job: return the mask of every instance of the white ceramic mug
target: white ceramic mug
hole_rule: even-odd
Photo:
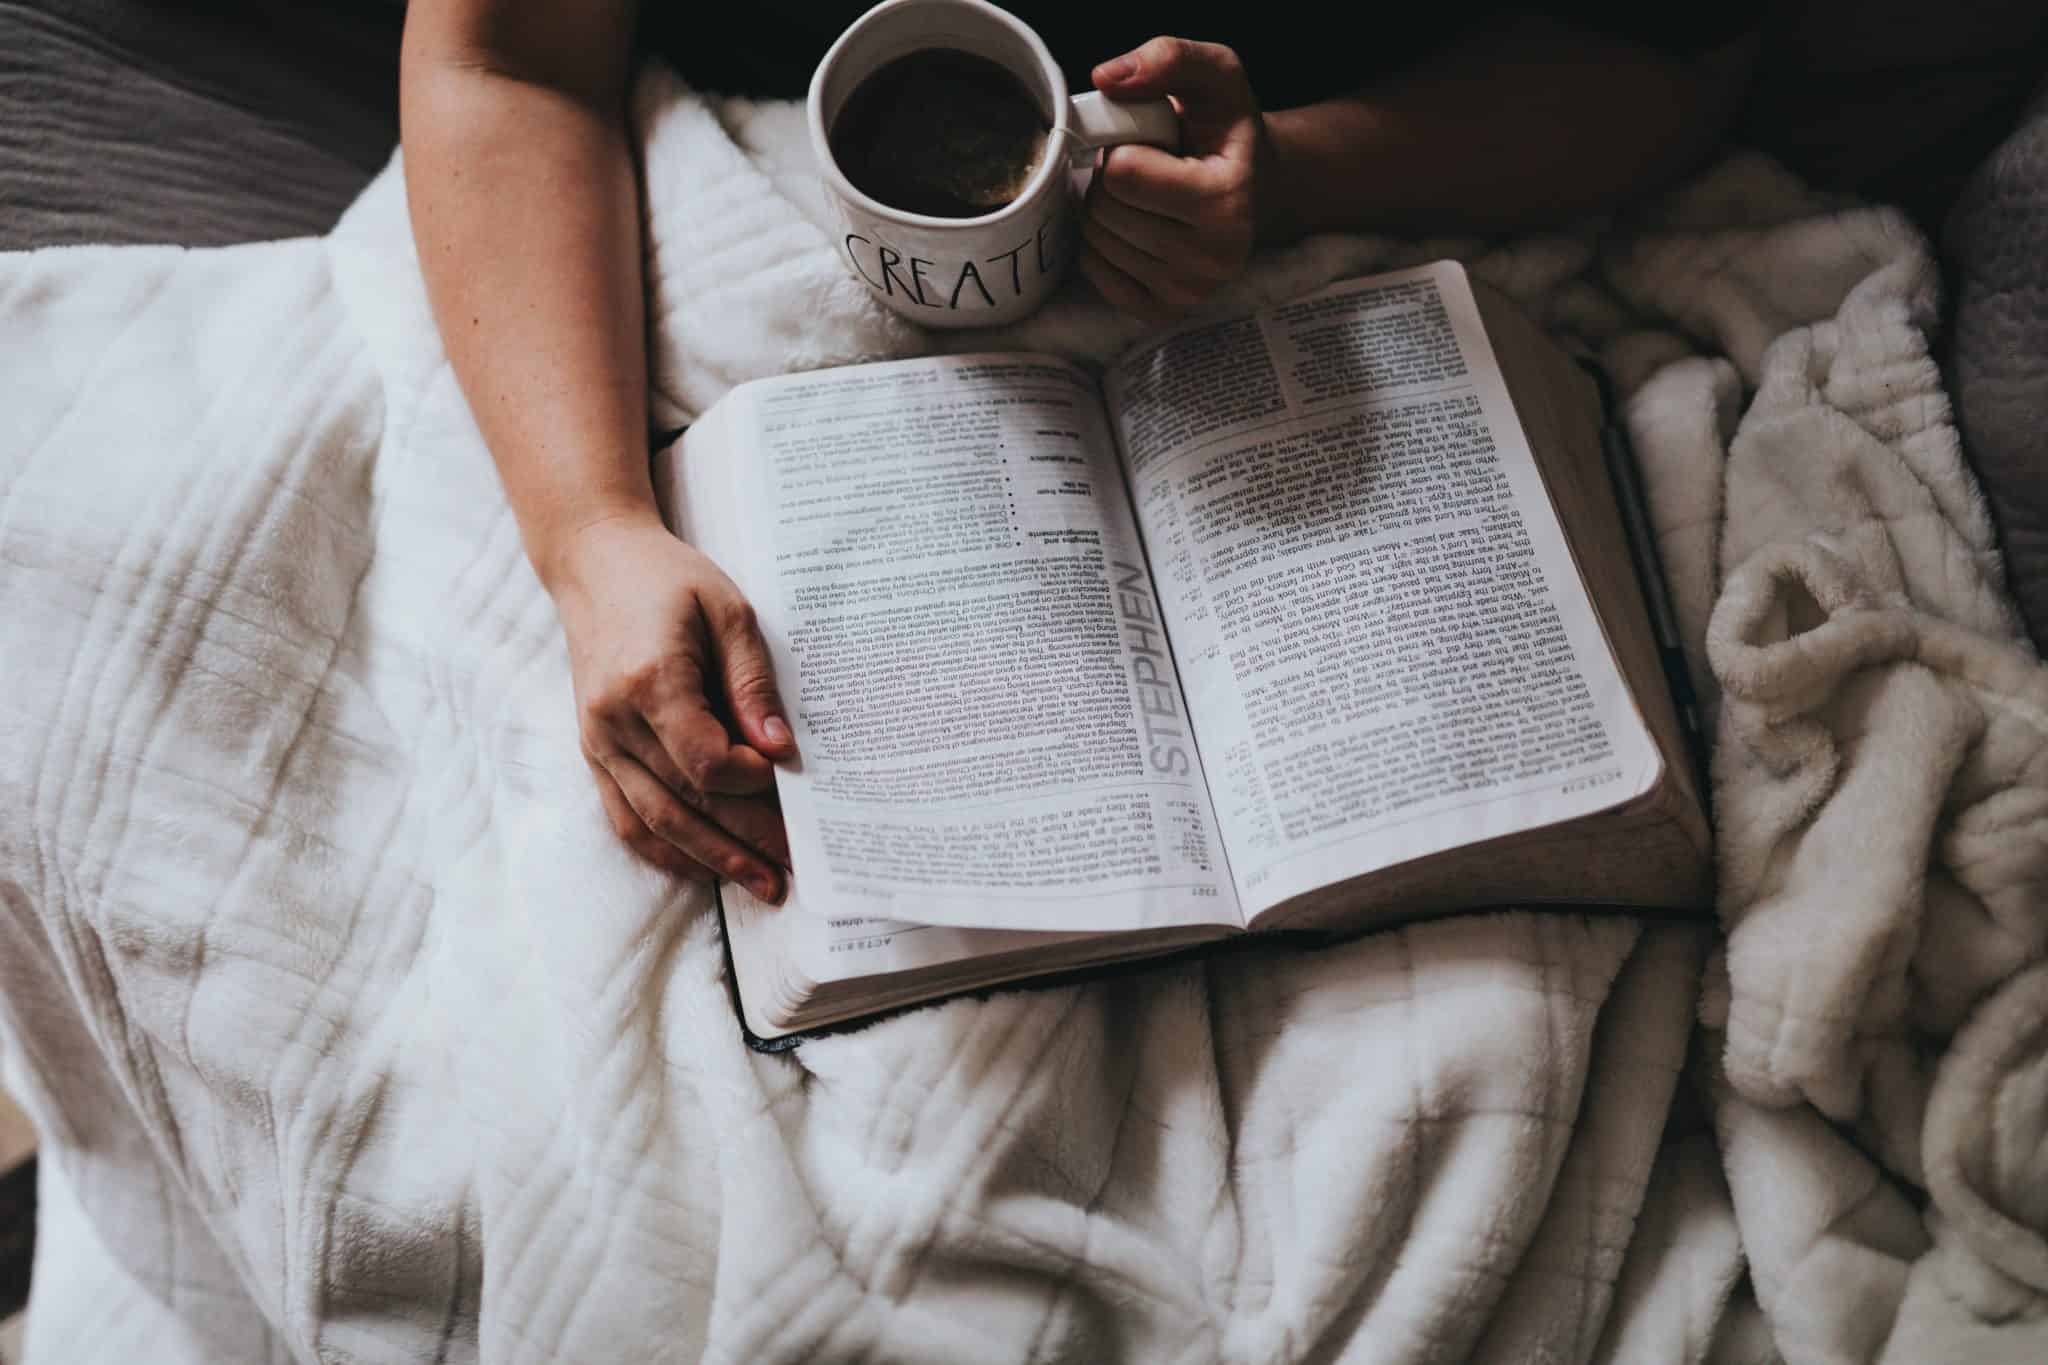
[[[1017,17],[985,0],[883,0],[850,26],[826,53],[809,87],[807,109],[812,144],[828,193],[840,222],[838,246],[847,265],[887,306],[928,327],[953,328],[999,325],[1021,319],[1039,306],[1056,286],[1073,252],[1075,188],[1068,168],[1106,146],[1139,141],[1170,148],[1178,144],[1178,120],[1168,100],[1113,102],[1092,91],[1069,97],[1062,71],[1039,36]],[[1012,72],[1033,95],[1051,126],[1046,152],[1020,195],[999,210],[973,218],[938,217],[896,209],[865,194],[851,183],[832,157],[829,132],[849,97],[867,78],[896,58],[928,48],[951,48],[990,59]]]

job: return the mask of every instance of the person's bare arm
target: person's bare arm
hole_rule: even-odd
[[[1339,229],[1425,233],[1514,231],[1553,226],[1661,189],[1697,165],[1718,140],[1733,117],[1753,60],[1753,39],[1695,57],[1667,55],[1626,40],[1572,29],[1532,16],[1481,30],[1412,70],[1357,95],[1266,115],[1277,153],[1275,236]]]
[[[1081,269],[1111,304],[1158,321],[1191,308],[1242,271],[1256,245],[1281,243],[1318,230],[1421,234],[1506,232],[1556,225],[1662,187],[1699,163],[1732,119],[1753,58],[1753,39],[1690,60],[1532,17],[1485,28],[1360,93],[1291,109],[1261,112],[1248,73],[1229,47],[1162,36],[1094,70],[1096,88],[1118,99],[1171,95],[1181,105],[1183,144],[1178,154],[1138,145],[1109,151],[1088,199]]]
[[[629,0],[417,0],[408,8],[401,73],[401,126],[410,210],[431,304],[454,369],[497,464],[531,561],[556,603],[569,643],[584,751],[613,826],[642,856],[683,875],[723,874],[777,900],[788,849],[773,802],[771,760],[794,754],[766,655],[747,604],[727,576],[662,526],[650,481],[638,192],[625,117],[635,7]]]

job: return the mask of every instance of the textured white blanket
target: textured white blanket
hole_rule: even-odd
[[[1498,248],[1327,238],[1260,262],[1233,302],[1278,298],[1354,271],[1455,253],[1604,359],[1623,387],[1695,663],[1725,684],[1718,766],[1731,938],[1708,975],[1710,1133],[1679,1082],[1708,945],[1701,932],[1564,916],[1472,916],[1312,954],[1254,953],[1095,985],[949,1004],[769,1059],[739,1045],[706,902],[634,866],[607,832],[576,755],[559,637],[430,323],[392,170],[328,239],[212,251],[70,249],[0,260],[0,1044],[47,1137],[46,1228],[30,1325],[30,1361],[241,1360],[1744,1360],[2048,1358],[2048,995],[2042,670],[2017,646],[1988,534],[1924,349],[1931,285],[1922,244],[1885,212],[1831,211],[1761,164],[1729,164],[1630,232]],[[789,107],[703,105],[657,75],[642,89],[659,409],[679,420],[748,376],[918,350],[929,339],[870,306],[833,259]],[[999,343],[1106,356],[1132,333],[1077,290]]]

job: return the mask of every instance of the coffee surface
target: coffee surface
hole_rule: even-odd
[[[836,163],[857,189],[890,207],[933,216],[963,218],[993,213],[1010,203],[1023,191],[1044,156],[1051,124],[1024,83],[996,61],[954,49],[934,48],[908,53],[875,70],[849,97],[830,131],[830,148]]]

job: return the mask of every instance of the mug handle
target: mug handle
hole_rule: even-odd
[[[1179,145],[1179,120],[1170,102],[1164,98],[1121,102],[1111,100],[1095,90],[1071,96],[1069,126],[1076,156],[1086,155],[1105,147],[1127,143],[1145,143],[1172,151]]]

